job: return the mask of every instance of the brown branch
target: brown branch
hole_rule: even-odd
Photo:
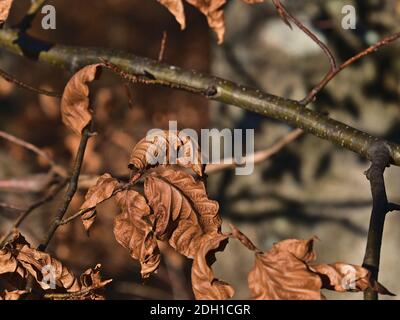
[[[50,185],[52,185],[55,179],[54,173],[50,171],[50,172],[31,175],[26,177],[22,177],[6,179],[0,179],[0,191],[12,192],[23,193],[37,193],[42,192]]]
[[[165,31],[164,30],[160,46],[160,49],[158,57],[158,61],[161,62],[163,61],[164,56],[166,48],[167,40],[167,32]]]
[[[38,147],[26,141],[15,136],[0,130],[0,137],[10,142],[18,145],[33,152],[44,159],[44,160],[48,162],[52,169],[52,171],[60,176],[66,178],[67,174],[66,170],[62,167],[56,164],[54,160],[45,152]]]
[[[118,193],[134,186],[138,181],[139,180],[136,180],[132,181],[122,185],[114,190],[111,197],[99,202],[93,207],[85,208],[81,209],[74,214],[64,219],[59,222],[59,225],[64,225],[69,223],[81,216],[87,212],[92,210],[96,208],[96,206],[106,201],[113,197]],[[97,180],[98,176],[96,179]]]
[[[4,78],[7,81],[15,84],[23,88],[41,95],[45,95],[48,96],[61,98],[62,94],[61,93],[49,91],[33,87],[30,85],[23,82],[22,81],[15,78],[14,77],[3,70],[0,69],[0,76]]]
[[[31,151],[35,153],[39,156],[41,157],[48,162],[51,166],[55,166],[55,163],[51,157],[45,152],[36,146],[15,136],[0,130],[0,137],[7,140],[12,143],[16,144]]]
[[[247,156],[243,159],[243,165],[247,162],[247,158],[250,158],[254,164],[262,162],[268,159],[279,152],[281,150],[287,145],[298,138],[304,132],[300,129],[295,129],[280,139],[270,147],[264,150],[254,153],[251,157]],[[222,170],[234,168],[238,166],[234,158],[228,159],[222,161],[227,163],[209,164],[206,166],[205,173],[208,174],[220,171]]]
[[[306,105],[313,101],[316,97],[334,77],[344,69],[352,64],[358,60],[376,51],[380,48],[400,38],[400,32],[385,37],[375,44],[369,47],[363,51],[354,56],[350,58],[338,67],[328,72],[326,76],[322,79],[320,83],[314,87],[306,97],[300,102],[304,105]]]
[[[329,61],[330,65],[330,71],[334,71],[337,67],[335,58],[330,49],[310,30],[306,26],[290,13],[282,3],[278,0],[273,0],[273,4],[274,4],[283,21],[292,29],[291,25],[289,21],[291,21],[296,24],[297,27],[302,31],[318,45],[322,50],[327,57]]]
[[[102,282],[100,285],[96,285],[91,287],[85,288],[79,291],[74,292],[62,293],[50,293],[44,294],[43,298],[50,299],[56,299],[60,300],[71,299],[84,296],[91,293],[96,290],[103,288],[106,284],[112,282],[111,278],[110,280]]]
[[[52,222],[47,233],[38,248],[41,251],[45,251],[53,236],[55,232],[58,228],[63,218],[78,187],[78,182],[86,149],[87,143],[91,135],[89,127],[86,127],[82,132],[80,143],[76,156],[75,161],[73,168],[72,173],[68,186],[68,188],[64,196],[63,202]]]
[[[0,202],[0,208],[2,208],[8,210],[20,212],[21,211],[25,211],[26,209],[27,208],[22,208],[15,205],[6,203]]]
[[[18,228],[25,219],[36,209],[49,202],[53,200],[60,191],[64,188],[66,184],[66,180],[65,180],[58,184],[51,192],[50,192],[41,199],[31,205],[26,209],[22,212],[20,214],[14,222],[12,226],[9,230],[0,240],[0,249],[4,246],[8,239],[12,234],[14,230]]]

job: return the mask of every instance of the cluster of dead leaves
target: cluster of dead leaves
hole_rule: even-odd
[[[97,205],[113,197],[122,212],[115,218],[114,232],[117,242],[127,249],[132,257],[140,261],[142,278],[147,278],[158,269],[161,259],[159,245],[159,241],[167,241],[176,251],[190,259],[194,259],[193,282],[204,283],[213,290],[213,297],[223,299],[233,296],[233,289],[216,281],[210,268],[210,262],[207,257],[210,252],[222,248],[222,243],[227,243],[227,237],[221,233],[221,220],[218,213],[219,207],[217,202],[208,198],[204,182],[199,178],[195,178],[187,170],[191,171],[198,177],[204,176],[199,148],[188,135],[178,131],[157,131],[138,142],[132,151],[128,166],[133,172],[131,180],[125,187],[107,173],[98,178],[96,184],[89,189],[81,208],[83,225],[88,232],[95,221]],[[88,65],[76,73],[66,85],[61,102],[61,113],[64,124],[78,134],[93,120],[93,111],[90,105],[88,83],[95,79],[102,64]],[[141,176],[144,180],[144,195],[133,189],[134,185]],[[195,290],[202,286],[194,287],[195,296],[204,298],[204,292]]]
[[[7,19],[13,2],[13,0],[3,0],[1,1],[0,2],[0,24],[4,23]]]
[[[113,197],[120,210],[114,221],[114,234],[118,243],[128,250],[132,258],[140,262],[142,278],[146,278],[157,271],[161,261],[160,242],[166,242],[181,255],[193,260],[192,269],[192,287],[196,299],[228,299],[234,295],[234,288],[226,283],[215,278],[211,266],[215,261],[215,252],[224,250],[230,237],[236,238],[248,249],[255,252],[255,267],[249,272],[248,283],[253,299],[325,299],[320,290],[327,289],[343,292],[350,291],[363,291],[369,288],[383,294],[391,294],[387,289],[372,279],[370,272],[362,267],[343,263],[325,264],[312,264],[316,257],[313,247],[314,239],[306,240],[291,239],[277,243],[267,252],[260,251],[246,236],[233,226],[231,233],[225,234],[221,232],[222,221],[218,213],[219,207],[217,202],[209,199],[202,176],[204,177],[200,150],[187,135],[178,131],[159,131],[152,133],[137,143],[132,150],[128,166],[132,171],[130,182],[124,185],[107,173],[98,178],[97,183],[88,190],[81,208],[81,218],[87,232],[92,226],[96,217],[96,206]],[[89,89],[86,83],[95,79],[101,64],[86,66],[72,77],[66,87],[62,98],[61,109],[63,122],[78,134],[91,122],[93,117],[89,101]],[[75,285],[72,278],[67,271],[67,283],[60,282],[61,286],[67,290]],[[140,179],[144,180],[144,191],[142,195],[135,189],[135,185]]]
[[[225,0],[184,0],[188,3],[197,8],[200,12],[206,16],[209,26],[214,30],[217,35],[218,43],[222,43],[224,38],[225,30],[224,16],[223,7],[227,1]],[[184,10],[183,0],[156,0],[163,5],[173,14],[177,21],[180,25],[183,30],[186,26],[186,20]],[[265,1],[263,0],[241,0],[246,3],[251,4],[260,3]]]
[[[250,250],[255,252],[255,264],[248,276],[248,283],[253,299],[284,300],[320,300],[325,299],[324,295],[321,293],[321,289],[333,290],[339,292],[357,292],[371,289],[381,294],[392,295],[386,288],[372,278],[370,272],[366,269],[360,266],[343,263],[323,264],[311,264],[317,258],[313,246],[316,238],[312,238],[308,240],[290,239],[278,242],[267,252],[260,251],[246,236],[232,225],[232,236],[237,239],[246,247]]]
[[[226,285],[229,290],[222,290],[220,285],[216,285],[212,271],[210,267],[211,263],[207,257],[211,251],[223,248],[222,243],[226,244],[228,237],[221,232],[221,226],[222,222],[218,214],[219,207],[217,202],[209,199],[203,182],[195,179],[192,175],[187,172],[175,169],[170,165],[161,170],[149,171],[144,175],[144,196],[131,187],[118,188],[118,181],[107,174],[99,178],[96,184],[89,189],[82,209],[90,209],[87,216],[83,215],[82,220],[86,228],[92,225],[95,217],[94,212],[94,205],[102,202],[114,195],[116,203],[121,212],[115,219],[114,226],[114,232],[116,240],[127,249],[132,257],[140,262],[142,278],[147,278],[158,269],[161,258],[159,246],[159,241],[167,241],[176,251],[190,259],[194,259],[192,275],[192,282],[201,284],[193,287],[196,297],[204,297],[204,286],[210,287],[212,296],[222,300],[233,295],[233,289]],[[136,152],[134,159],[141,159],[140,155]],[[140,163],[144,163],[146,159],[142,158]],[[145,157],[144,151],[141,156]]]
[[[0,300],[15,300],[23,298],[30,299],[73,300],[95,300],[104,299],[104,288],[111,280],[102,280],[100,274],[100,265],[86,271],[78,278],[66,267],[59,261],[48,254],[32,248],[21,234],[15,233],[13,237],[0,251],[0,283],[5,286],[6,290],[0,294]],[[32,281],[31,289],[27,289],[29,281]]]

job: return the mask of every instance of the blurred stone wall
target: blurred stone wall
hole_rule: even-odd
[[[253,174],[249,176],[235,176],[234,171],[226,171],[210,176],[211,196],[219,200],[224,221],[234,223],[241,229],[260,247],[266,250],[279,240],[290,238],[309,238],[316,234],[320,239],[316,245],[319,261],[327,263],[341,261],[356,264],[362,264],[371,207],[369,184],[363,173],[368,167],[368,162],[353,153],[310,135],[304,135],[271,159],[257,165]],[[302,99],[308,90],[320,80],[329,67],[327,60],[318,47],[296,28],[292,31],[279,19],[272,5],[264,4],[249,6],[239,1],[231,1],[226,10],[227,35],[224,45],[214,47],[212,70],[213,74],[263,89],[267,92],[295,99]],[[362,130],[400,142],[399,128],[400,114],[400,81],[399,45],[394,44],[348,68],[334,79],[319,97],[312,107],[329,113],[332,117]],[[398,2],[394,1],[286,1],[288,8],[332,48],[336,56],[343,61],[382,36],[398,30],[400,18]],[[255,150],[263,150],[290,130],[288,126],[244,111],[234,107],[216,104],[211,109],[214,126],[218,128],[255,128]],[[380,277],[381,282],[395,293],[400,293],[400,257],[398,253],[400,238],[400,216],[393,212],[387,218],[383,242]],[[233,240],[217,262],[217,274],[221,278],[237,286],[237,298],[249,298],[246,281],[248,272],[253,266],[254,257]],[[386,170],[387,192],[392,201],[400,201],[400,168],[393,167]],[[341,30],[341,8],[346,4],[352,4],[356,7],[358,18],[356,30]],[[363,294],[346,294],[326,293],[328,298],[345,299],[361,299]]]

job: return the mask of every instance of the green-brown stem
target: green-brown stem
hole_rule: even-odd
[[[21,56],[27,57],[73,71],[91,63],[98,63],[101,57],[128,73],[156,80],[160,83],[174,87],[201,93],[211,99],[232,105],[279,120],[319,137],[325,139],[368,158],[368,151],[371,145],[382,139],[373,136],[335,120],[322,113],[306,108],[297,101],[271,95],[250,87],[240,85],[233,82],[194,71],[186,70],[150,59],[141,57],[131,54],[108,49],[77,47],[49,44],[13,30],[0,30],[0,47]],[[400,146],[396,144],[387,142],[390,154],[391,163],[400,166]]]

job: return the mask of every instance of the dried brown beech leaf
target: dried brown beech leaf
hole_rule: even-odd
[[[29,292],[25,290],[19,290],[9,291],[5,290],[5,291],[0,293],[0,300],[18,300],[23,296]]]
[[[340,292],[355,291],[364,291],[369,288],[371,288],[375,291],[381,294],[390,295],[394,296],[395,295],[378,282],[371,278],[371,273],[366,269],[360,266],[342,263],[336,263],[332,264],[322,264],[310,266],[310,269],[314,272],[320,275],[323,282],[323,288]]]
[[[368,271],[362,267],[343,264],[325,265],[320,265],[312,266],[309,263],[315,260],[316,256],[313,246],[314,238],[307,240],[300,240],[294,239],[286,240],[276,243],[272,249],[262,254],[257,253],[254,267],[249,274],[248,279],[249,287],[255,299],[288,300],[318,300],[325,299],[321,292],[323,288],[340,291],[359,291],[371,288],[383,294],[389,293],[384,287],[377,283],[370,281],[370,275]],[[350,283],[348,281],[350,276],[354,276]]]
[[[191,274],[193,291],[196,299],[201,300],[222,300],[231,298],[234,294],[234,290],[232,286],[224,282],[214,278],[214,274],[210,266],[215,262],[215,253],[218,251],[223,251],[228,241],[228,236],[220,234],[215,236],[204,237],[201,242],[193,262]]]
[[[16,255],[16,260],[26,269],[28,273],[34,277],[43,290],[51,289],[48,281],[44,281],[47,276],[51,275],[54,279],[56,286],[60,288],[65,289],[67,292],[80,291],[80,286],[78,281],[70,270],[59,261],[51,257],[48,253],[42,252],[30,247],[28,243],[17,250]]]
[[[112,280],[102,281],[99,273],[100,265],[86,271],[79,279],[74,276],[72,272],[59,261],[53,258],[49,254],[33,249],[21,234],[17,233],[13,237],[0,252],[0,278],[5,279],[16,288],[21,287],[25,287],[28,276],[33,276],[34,279],[44,297],[48,299],[63,299],[69,297],[75,299],[99,299],[103,298],[101,290]],[[16,299],[26,292],[19,290],[0,294],[3,299]],[[56,287],[52,288],[51,284],[53,280]],[[15,279],[17,275],[21,279]]]
[[[157,238],[161,240],[168,240],[171,246],[180,253],[192,259],[195,255],[202,240],[210,235],[219,235],[222,221],[219,216],[218,211],[219,207],[217,202],[209,199],[206,192],[203,182],[197,181],[190,175],[184,172],[167,169],[161,172],[152,174],[146,177],[144,189],[146,197],[153,210],[153,214],[151,218]]]
[[[12,4],[14,0],[1,0],[0,3],[0,24],[5,22],[7,20]]]
[[[93,268],[86,270],[80,277],[81,290],[73,292],[66,294],[48,294],[47,297],[48,299],[57,300],[105,300],[104,289],[106,285],[113,281],[111,280],[102,280],[100,275],[100,271],[101,265],[99,264]]]
[[[118,181],[109,174],[106,173],[99,177],[95,185],[90,187],[85,197],[85,200],[81,207],[81,210],[90,208],[94,208],[93,209],[83,214],[81,218],[86,231],[88,231],[94,222],[95,221],[96,211],[95,207],[100,203],[110,198],[119,185]]]
[[[225,30],[223,7],[227,0],[187,0],[185,1],[194,6],[206,16],[209,26],[217,33],[218,43],[222,43],[224,38]],[[157,0],[164,6],[173,14],[180,25],[183,30],[186,24],[184,11],[183,4],[182,0]],[[265,0],[241,0],[249,4],[253,4],[262,2]]]
[[[136,144],[131,153],[129,163],[129,168],[133,170],[143,171],[153,166],[172,164],[177,164],[187,168],[191,168],[194,172],[200,176],[203,176],[203,169],[201,163],[201,154],[197,142],[183,131],[170,131],[156,130],[145,137]]]
[[[186,26],[184,9],[183,5],[182,0],[156,0],[159,2],[167,8],[176,19],[177,21],[180,25],[182,30],[185,29]]]
[[[207,17],[208,25],[214,30],[217,35],[218,43],[222,43],[223,41],[225,32],[224,15],[222,8],[226,1],[227,0],[187,0],[188,4],[189,3],[198,9]]]
[[[87,85],[88,82],[92,82],[99,74],[101,64],[92,64],[94,65],[89,65],[83,68],[73,75],[67,84],[64,90],[61,102],[61,114],[63,123],[76,133],[81,134],[82,130],[89,124],[92,118],[92,114],[90,110],[89,101],[89,88]]]
[[[319,276],[309,270],[307,263],[313,260],[315,256],[312,246],[313,239],[307,241],[303,240],[286,240],[275,244],[271,250],[263,254],[256,254],[255,266],[249,274],[248,281],[250,289],[255,299],[290,300],[318,300],[324,298],[320,292],[322,282]],[[295,246],[298,245],[298,250]]]
[[[20,251],[24,246],[29,246],[24,237],[17,232],[14,232],[12,240],[8,241],[4,248],[0,250],[0,277],[7,276],[5,277],[12,276],[18,276],[24,279],[29,275],[28,271],[24,267],[17,259],[19,249]]]
[[[140,261],[141,267],[141,273],[143,278],[147,277],[157,270],[160,262],[160,254],[156,239],[151,226],[145,219],[149,220],[150,210],[147,204],[145,198],[134,190],[126,190],[116,194],[116,201],[122,212],[115,218],[114,227],[114,232],[116,239],[121,245],[129,250],[132,257]]]

